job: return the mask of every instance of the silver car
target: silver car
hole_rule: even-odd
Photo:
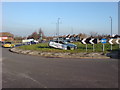
[[[48,45],[50,46],[48,47],[51,47],[65,50],[72,50],[77,49],[77,45],[66,42],[62,41],[57,41],[51,40],[53,41],[49,41]]]

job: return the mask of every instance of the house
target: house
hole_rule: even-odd
[[[0,42],[7,41],[8,40],[9,41],[13,41],[14,39],[14,35],[8,32],[1,32],[0,35]]]

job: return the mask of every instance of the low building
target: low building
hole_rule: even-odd
[[[14,39],[14,35],[8,32],[1,32],[0,35],[0,42],[9,41],[13,41]]]

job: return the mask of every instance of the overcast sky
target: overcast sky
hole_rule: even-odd
[[[56,23],[58,18],[60,18],[60,26],[59,24],[60,35],[72,34],[75,33],[75,34],[84,33],[88,34],[91,32],[96,32],[100,34],[110,34],[110,20],[109,16],[111,16],[113,21],[113,34],[117,34],[118,32],[118,3],[116,2],[3,2],[2,5],[2,25],[3,23],[2,30],[5,31],[10,32],[16,35],[22,36],[26,36],[30,34],[35,31],[38,31],[40,27],[44,32],[46,36],[52,36],[56,34]]]

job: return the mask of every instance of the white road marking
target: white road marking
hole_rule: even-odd
[[[44,88],[48,88],[46,86],[42,84],[38,81],[27,75],[23,73],[18,74],[23,77],[31,80],[35,82]]]

